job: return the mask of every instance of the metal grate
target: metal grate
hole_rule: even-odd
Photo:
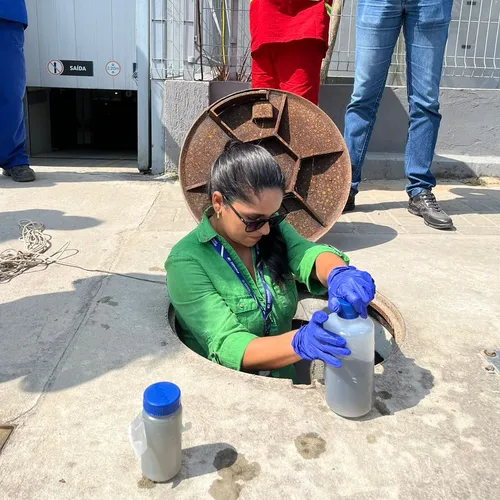
[[[152,50],[152,78],[215,80],[234,79],[246,82],[250,77],[249,29],[248,14],[250,0],[152,0],[153,7]],[[443,84],[450,86],[480,86],[500,88],[500,0],[455,0],[443,68]],[[329,76],[333,78],[350,78],[354,76],[356,0],[346,0],[330,68]],[[388,84],[405,84],[405,49],[402,35],[395,48],[388,80]]]
[[[473,78],[478,79],[500,79],[500,52],[499,48],[500,38],[500,0],[463,0],[454,2],[452,18],[450,25],[449,36],[444,65],[444,76]]]
[[[249,0],[205,0],[200,2],[201,6],[202,32],[201,49],[206,66],[209,70],[209,77],[218,80],[226,80],[232,72],[233,79],[241,81],[250,81],[250,56],[249,7]]]

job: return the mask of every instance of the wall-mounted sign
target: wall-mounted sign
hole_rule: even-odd
[[[90,77],[94,76],[93,61],[67,60],[60,60],[52,59],[47,65],[47,69],[49,73],[55,76],[85,76]]]
[[[62,74],[63,75],[82,76],[86,76],[90,77],[94,76],[93,61],[64,60],[61,61],[64,65],[64,70]]]
[[[52,59],[54,60],[50,60],[47,64],[47,71],[52,75],[57,76],[61,75],[64,70],[64,66],[62,62],[59,60]]]
[[[121,67],[119,63],[115,61],[109,61],[106,65],[105,70],[108,75],[113,77],[118,76],[121,70]]]

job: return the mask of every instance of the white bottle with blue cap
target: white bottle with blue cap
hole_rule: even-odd
[[[335,333],[345,338],[348,347],[351,351],[351,355],[341,359],[343,367],[337,368],[327,365],[325,369],[325,388],[327,405],[337,414],[348,418],[358,418],[370,412],[373,406],[374,376],[374,362],[375,342],[374,323],[370,318],[364,319],[360,317],[351,304],[339,298],[341,308],[338,314],[331,314],[322,327],[327,330]]]
[[[178,386],[169,382],[159,382],[148,387],[144,393],[142,419],[144,426],[146,445],[141,455],[141,465],[144,476],[155,482],[164,482],[168,481],[178,474],[182,465],[182,417],[181,392]]]

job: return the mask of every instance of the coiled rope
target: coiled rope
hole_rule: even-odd
[[[20,238],[24,243],[24,250],[7,249],[0,253],[0,284],[8,283],[16,277],[31,269],[39,266],[43,266],[47,267],[52,264],[56,264],[79,269],[89,272],[109,274],[135,280],[148,282],[165,285],[164,281],[155,280],[128,275],[100,269],[90,269],[80,266],[61,262],[61,260],[75,255],[79,252],[76,250],[69,250],[69,241],[57,251],[51,255],[45,256],[45,254],[51,247],[51,236],[45,233],[45,228],[43,224],[38,222],[33,222],[29,220],[20,220],[19,225]],[[69,255],[64,255],[68,252],[73,252]]]
[[[0,253],[0,283],[6,283],[28,270],[35,267],[42,265],[46,266],[60,258],[62,252],[67,249],[67,244],[57,252],[49,256],[44,256],[45,252],[51,248],[51,237],[44,233],[44,228],[43,224],[22,219],[19,223],[20,238],[24,243],[24,250],[20,250],[8,249]]]

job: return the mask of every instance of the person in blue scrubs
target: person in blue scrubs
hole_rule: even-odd
[[[23,100],[26,84],[26,78],[24,52],[24,31],[28,23],[25,0],[0,0],[0,166],[3,170],[3,174],[8,176],[16,182],[27,182],[35,180],[35,173],[30,167],[25,145],[26,135],[23,106]]]

